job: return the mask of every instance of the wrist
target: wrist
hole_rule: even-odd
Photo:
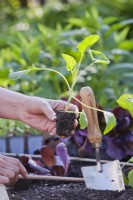
[[[20,93],[14,92],[7,89],[1,88],[0,86],[0,116],[1,118],[10,119],[20,120],[20,116],[19,118],[22,108],[23,108],[26,97],[27,96]]]

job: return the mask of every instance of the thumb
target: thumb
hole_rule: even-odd
[[[41,106],[41,109],[42,111],[48,118],[49,119],[52,121],[55,121],[56,119],[56,114],[49,104],[50,103],[44,102],[43,103]]]

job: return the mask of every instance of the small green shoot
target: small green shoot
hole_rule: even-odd
[[[115,126],[116,122],[116,118],[115,118],[113,113],[104,111],[104,113],[103,111],[106,123],[106,127],[103,134],[105,135],[110,131],[111,131],[114,126]]]
[[[88,121],[84,112],[81,112],[80,115],[79,119],[80,127],[81,129],[85,129],[87,127]]]
[[[128,185],[130,185],[133,189],[133,168],[128,174],[128,182],[129,180]]]
[[[133,188],[133,169],[128,172],[128,176],[126,177],[124,173],[123,175],[125,185],[129,185],[130,186]],[[123,165],[121,168],[122,170],[126,165],[126,163],[133,163],[133,157],[132,157],[124,164]]]

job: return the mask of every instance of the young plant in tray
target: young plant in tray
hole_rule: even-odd
[[[26,156],[22,156],[21,155],[20,160],[23,164],[29,173],[40,174],[40,175],[51,176],[51,175],[56,176],[66,176],[66,174],[67,174],[70,162],[70,158],[65,144],[61,141],[56,145],[55,150],[49,146],[47,145],[43,145],[39,150],[40,155],[41,155],[41,161],[30,158],[32,157]]]
[[[82,102],[76,98],[75,98],[73,94],[74,88],[78,80],[81,76],[83,72],[85,72],[88,68],[89,67],[94,65],[95,64],[109,64],[109,60],[108,59],[104,54],[99,51],[93,50],[91,48],[99,39],[99,35],[92,35],[88,36],[82,41],[77,45],[77,51],[73,52],[74,56],[74,57],[70,55],[66,54],[62,54],[63,57],[66,62],[66,70],[70,72],[71,74],[72,79],[72,83],[70,85],[69,83],[65,76],[61,73],[60,72],[50,68],[44,67],[45,68],[40,68],[33,66],[26,70],[11,73],[10,76],[11,79],[16,79],[21,77],[24,75],[33,71],[38,71],[42,70],[51,71],[56,73],[60,75],[64,80],[68,88],[69,94],[66,108],[65,109],[65,118],[64,116],[63,111],[57,111],[57,134],[59,135],[68,136],[73,128],[73,124],[76,117],[76,113],[73,112],[68,110],[68,106],[70,102],[73,98],[78,101],[82,104]],[[116,122],[115,116],[110,112],[105,111],[85,105],[89,109],[94,109],[96,110],[104,113],[104,115],[106,123],[106,127],[104,133],[105,134],[108,132],[115,126]],[[83,58],[86,54],[87,53],[88,53],[91,59],[91,63],[85,67],[82,71],[80,69]],[[85,128],[87,125],[85,115],[82,111],[80,114],[80,124],[81,128]],[[60,130],[60,126],[61,124],[61,128]]]
[[[117,102],[120,106],[121,107],[127,110],[128,110],[132,117],[133,117],[133,94],[124,94],[122,95],[121,95],[117,101]],[[128,172],[128,176],[126,179],[126,176],[124,176],[125,184],[131,186],[133,189],[133,169],[132,169]],[[133,157],[131,157],[128,162],[132,162],[133,164]],[[123,165],[122,169],[124,167]]]

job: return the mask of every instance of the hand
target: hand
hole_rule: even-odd
[[[61,109],[61,110],[65,109],[66,103],[65,101],[59,100],[55,100],[45,99],[38,97],[27,97],[21,109],[20,107],[20,111],[19,113],[20,117],[19,117],[21,121],[34,128],[37,129],[50,133],[55,134],[56,132],[56,116],[55,112],[57,109]],[[71,110],[77,113],[78,113],[78,107],[72,104],[69,104],[68,109],[69,110]],[[78,125],[77,120],[75,120],[74,128]]]
[[[17,182],[19,174],[23,175],[22,176],[26,178],[27,176],[27,172],[23,165],[20,162],[20,161],[15,158],[5,156],[1,155],[0,156],[0,184],[10,185],[14,185]]]

